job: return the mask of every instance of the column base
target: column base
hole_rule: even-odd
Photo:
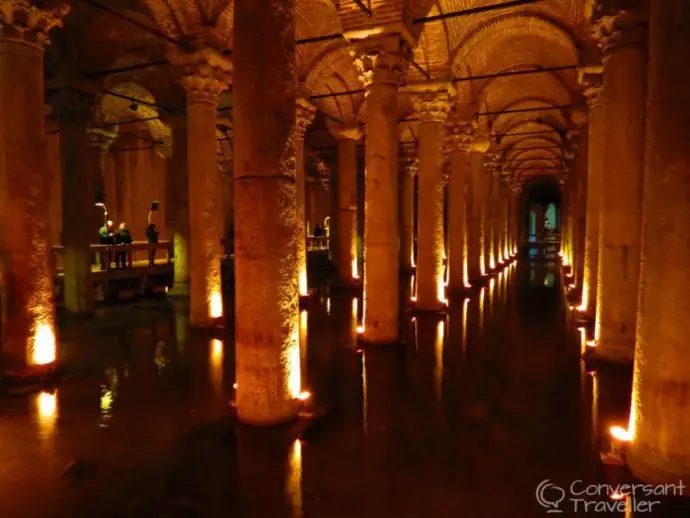
[[[337,279],[330,284],[331,289],[348,290],[362,290],[362,284],[360,281],[352,279]]]
[[[439,303],[432,306],[421,306],[417,303],[413,303],[413,305],[408,309],[412,313],[428,314],[439,313],[448,313],[448,306],[445,304]]]
[[[594,347],[588,347],[586,351],[583,354],[583,359],[597,363],[608,363],[618,365],[627,365],[632,366],[634,361],[634,348],[623,346],[612,346],[610,345],[603,347],[599,344]]]
[[[196,320],[192,319],[190,314],[190,322],[189,324],[190,328],[199,329],[203,329],[224,328],[224,317],[213,318]]]
[[[167,295],[170,297],[189,297],[189,283],[179,283],[174,285],[168,290]]]
[[[64,372],[62,366],[56,363],[45,365],[28,366],[20,370],[7,368],[0,373],[0,382],[4,385],[11,387],[34,385],[42,385],[56,382],[61,378]]]

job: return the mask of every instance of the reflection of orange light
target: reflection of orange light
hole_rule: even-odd
[[[41,433],[44,437],[53,435],[58,413],[57,391],[53,393],[45,392],[41,392],[36,396],[37,418],[38,423]]]
[[[358,263],[358,259],[356,255],[355,255],[352,260],[351,266],[352,276],[353,279],[359,279]]]
[[[34,365],[46,365],[55,362],[56,358],[56,340],[51,326],[47,323],[37,324],[34,336],[34,341],[31,360]]]
[[[442,277],[437,280],[437,300],[443,304],[447,304],[447,300],[445,294],[445,285],[444,278]]]

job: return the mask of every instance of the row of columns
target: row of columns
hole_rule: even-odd
[[[690,387],[690,367],[687,361],[687,322],[690,317],[690,306],[687,302],[690,279],[690,242],[687,238],[687,222],[690,217],[690,152],[687,146],[690,130],[685,113],[688,102],[683,86],[690,78],[687,67],[680,66],[690,49],[690,39],[682,21],[690,15],[690,8],[685,0],[650,1],[649,23],[631,10],[604,17],[597,27],[603,54],[603,67],[584,68],[581,78],[589,108],[587,183],[579,189],[586,192],[586,219],[584,236],[570,236],[584,246],[580,313],[594,319],[595,336],[594,358],[617,363],[634,363],[632,402],[629,427],[628,466],[637,477],[652,483],[676,482],[690,474],[690,444],[686,434],[690,421],[685,408]],[[571,206],[568,211],[571,220],[578,212]]]

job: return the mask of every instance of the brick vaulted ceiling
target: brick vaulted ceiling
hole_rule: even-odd
[[[491,0],[296,0],[296,37],[300,40],[329,35],[333,38],[298,45],[297,59],[300,79],[324,118],[348,123],[358,120],[364,100],[347,39],[336,36],[348,31],[393,23],[404,23],[416,41],[412,63],[405,77],[407,84],[431,80],[455,80],[459,105],[480,113],[480,127],[489,134],[522,133],[518,136],[495,137],[492,150],[501,153],[506,164],[512,164],[526,176],[543,168],[544,164],[561,164],[564,158],[567,132],[575,128],[573,113],[583,102],[577,83],[577,71],[572,68],[537,74],[509,74],[525,70],[587,64],[596,58],[596,45],[591,41],[590,18],[596,0],[543,0],[539,1]],[[99,116],[108,124],[133,117],[152,118],[157,111],[181,105],[181,92],[167,85],[174,84],[175,72],[165,58],[171,46],[194,47],[210,45],[231,56],[233,43],[233,2],[226,0],[72,0],[73,9],[46,58],[48,80],[66,76],[94,94],[108,90],[145,101],[147,109],[129,113],[128,100],[104,94]],[[412,104],[402,99],[400,118],[411,119],[401,133],[416,135]],[[166,138],[165,123],[149,121],[147,127],[157,142]],[[221,116],[230,127],[231,91],[220,103],[226,110]],[[132,70],[107,74],[107,70],[141,64]],[[463,15],[431,20],[427,18],[461,11]],[[568,106],[557,110],[523,111],[552,106]],[[511,6],[498,9],[481,8],[505,3]],[[354,93],[330,97],[324,95],[350,91]],[[370,9],[369,15],[358,3]],[[511,113],[495,114],[508,109]]]

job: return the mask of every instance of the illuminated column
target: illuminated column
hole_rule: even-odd
[[[600,243],[598,291],[595,332],[597,343],[596,354],[600,358],[616,362],[629,362],[633,360],[640,263],[640,234],[642,210],[642,181],[643,171],[646,76],[647,66],[644,28],[628,11],[607,19],[600,27],[604,56],[604,81],[603,102],[606,112],[606,127],[600,229]]]
[[[481,219],[482,251],[482,261],[484,273],[488,273],[495,268],[494,253],[494,185],[495,155],[490,153],[484,163],[484,168],[482,176],[480,180],[484,185],[483,190],[485,194],[483,198]]]
[[[577,184],[575,198],[575,215],[573,224],[574,242],[573,246],[574,282],[578,288],[582,288],[584,273],[585,251],[586,211],[588,153],[588,126],[583,126],[581,130],[582,132],[582,140],[580,144],[575,166],[576,180]]]
[[[690,130],[687,119],[689,105],[686,86],[690,80],[690,69],[682,65],[690,52],[690,34],[685,23],[690,15],[690,4],[684,0],[667,0],[651,3],[649,59],[649,83],[645,157],[641,277],[630,430],[632,437],[627,459],[629,468],[635,476],[650,484],[675,483],[690,478],[690,456],[688,398],[690,391],[690,343],[688,339],[690,272],[690,241],[688,237],[688,222],[690,218],[690,149],[688,145]]]
[[[601,182],[603,171],[603,161],[605,150],[604,136],[605,122],[601,100],[601,73],[590,73],[583,74],[582,81],[585,86],[584,92],[589,108],[588,151],[586,212],[585,246],[584,255],[584,267],[581,304],[578,309],[590,319],[594,318],[597,296],[597,277],[599,249],[599,225],[601,205]]]
[[[187,149],[190,240],[189,244],[190,286],[190,326],[199,327],[212,325],[214,320],[223,316],[223,307],[221,285],[221,241],[223,236],[222,191],[217,163],[216,111],[221,92],[230,86],[231,64],[219,53],[210,48],[193,54],[170,56],[173,64],[184,65],[186,76],[181,80],[187,96]]]
[[[414,231],[415,227],[414,222],[414,194],[415,177],[418,173],[418,160],[414,159],[403,166],[401,193],[401,229],[401,252],[400,250],[402,270],[409,272],[416,266],[414,254]]]
[[[501,206],[502,202],[502,189],[500,179],[500,174],[499,170],[495,169],[491,173],[491,231],[492,235],[491,243],[493,252],[492,256],[493,260],[493,267],[496,268],[499,266],[499,261],[502,257],[501,250],[501,224],[502,210]]]
[[[172,289],[168,292],[168,296],[189,296],[189,258],[188,253],[189,231],[189,218],[190,212],[187,149],[187,133],[186,118],[182,116],[171,116],[164,120],[171,126],[172,134],[172,144],[171,155],[167,160],[166,165],[168,180],[171,184],[172,196],[172,236],[174,251],[174,279]]]
[[[484,254],[485,247],[484,236],[484,213],[483,206],[488,193],[486,186],[487,175],[484,170],[484,156],[489,147],[489,139],[480,139],[472,143],[470,149],[469,177],[468,188],[468,268],[469,282],[473,283],[479,280],[485,275]]]
[[[8,373],[20,376],[36,374],[53,365],[57,357],[55,330],[54,282],[51,244],[49,240],[47,166],[45,147],[44,60],[44,45],[49,43],[47,32],[59,25],[70,8],[57,4],[51,11],[44,11],[27,1],[18,0],[13,2],[3,1],[0,11],[0,108],[3,120],[0,154],[2,158],[0,200],[0,259],[2,299],[2,342],[1,349],[3,369]]]
[[[398,87],[404,66],[403,56],[409,52],[409,48],[399,35],[390,35],[379,39],[362,41],[358,49],[359,55],[355,62],[362,74],[366,90],[366,144],[364,266],[364,301],[363,338],[365,342],[378,344],[395,343],[399,338],[399,287],[398,188],[397,170],[398,140],[397,118],[398,114]]]
[[[450,169],[448,213],[449,247],[448,259],[449,263],[449,292],[455,294],[463,291],[470,286],[468,276],[468,234],[467,223],[468,201],[468,172],[470,157],[469,152],[471,141],[471,126],[467,124],[453,124],[448,126],[447,143],[451,151],[450,160]]]
[[[234,184],[232,164],[232,157],[217,162],[218,171],[220,178],[222,191],[223,221],[222,238],[228,238],[234,225]]]
[[[426,90],[413,94],[413,101],[420,119],[419,138],[418,222],[418,243],[416,276],[417,286],[417,309],[434,311],[444,309],[446,305],[444,269],[444,199],[443,166],[444,122],[450,108],[450,95],[447,87],[444,91],[431,90],[435,85],[425,86]]]
[[[357,143],[363,134],[358,125],[348,127],[335,130],[338,139],[337,206],[337,211],[335,235],[337,242],[332,243],[333,259],[340,281],[346,285],[355,285],[359,283],[360,275],[357,245]]]
[[[314,117],[317,109],[303,96],[297,98],[295,114],[296,120],[294,127],[294,139],[296,158],[296,181],[297,225],[294,230],[297,234],[297,250],[299,294],[303,297],[308,295],[306,233],[306,190],[305,175],[304,142],[306,130]]]
[[[296,85],[294,19],[294,0],[236,0],[234,7],[234,60],[235,70],[233,116],[234,120],[235,236],[235,277],[236,401],[238,417],[242,422],[258,425],[272,425],[293,419],[297,411],[296,398],[301,390],[299,334],[299,300],[297,252],[297,216],[295,166]],[[270,38],[256,38],[257,34],[271,34]],[[271,81],[266,80],[269,69]]]

